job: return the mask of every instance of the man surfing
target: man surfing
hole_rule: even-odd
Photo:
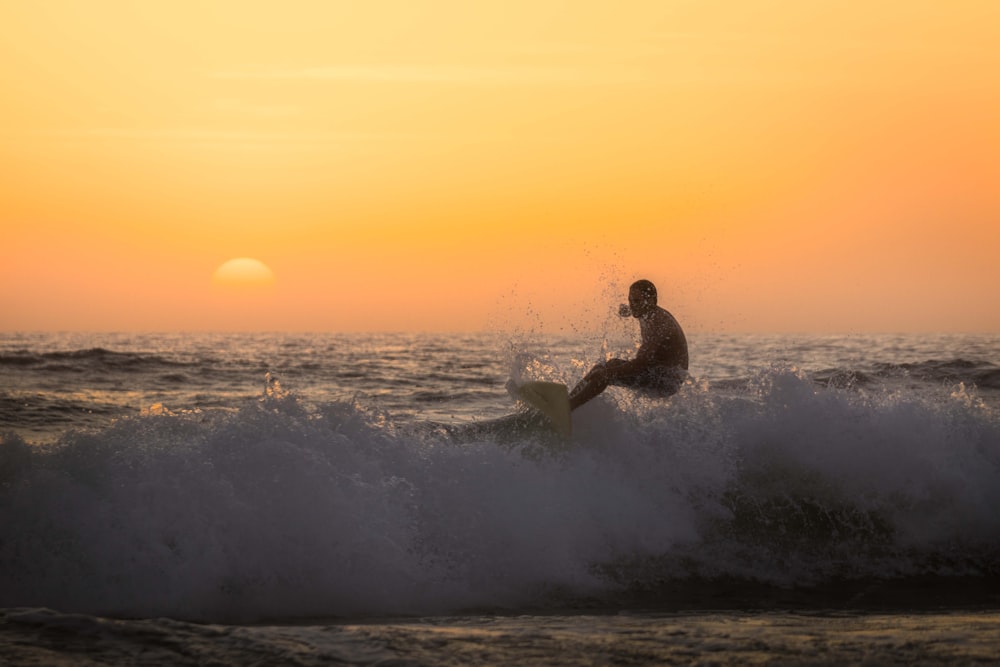
[[[638,280],[630,286],[628,306],[622,305],[620,314],[624,317],[630,316],[639,320],[641,335],[641,344],[635,358],[631,360],[615,358],[596,364],[569,394],[570,409],[574,410],[601,393],[610,385],[639,389],[665,397],[675,394],[686,379],[689,362],[686,338],[678,322],[669,312],[657,305],[657,292],[653,283],[647,280]]]

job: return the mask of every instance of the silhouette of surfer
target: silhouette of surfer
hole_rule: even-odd
[[[678,322],[669,312],[657,305],[657,292],[653,283],[647,280],[638,280],[630,286],[628,306],[622,305],[620,315],[624,317],[630,316],[639,320],[641,335],[641,344],[635,358],[630,360],[613,358],[594,366],[570,393],[570,408],[575,409],[597,396],[611,385],[643,390],[661,396],[670,396],[677,392],[686,379],[689,362],[686,338]]]

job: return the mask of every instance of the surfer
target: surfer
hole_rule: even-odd
[[[570,409],[575,409],[600,394],[610,385],[639,389],[665,397],[675,394],[686,379],[689,362],[686,338],[678,322],[669,312],[657,305],[657,292],[653,283],[647,280],[638,280],[630,286],[628,306],[622,305],[620,315],[624,317],[630,316],[639,320],[641,335],[641,344],[635,358],[631,360],[614,358],[595,365],[569,394]]]

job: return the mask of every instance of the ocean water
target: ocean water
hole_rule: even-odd
[[[665,400],[614,389],[574,413],[574,434],[566,441],[540,429],[456,438],[455,431],[517,410],[504,385],[512,378],[573,382],[604,355],[630,352],[632,343],[624,329],[593,336],[245,334],[1,334],[0,353],[0,662],[7,664],[715,664],[999,664],[1000,645],[1000,336],[788,336],[690,335],[692,377],[677,395]]]

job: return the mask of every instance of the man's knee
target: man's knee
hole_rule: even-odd
[[[609,376],[608,366],[604,363],[601,363],[596,365],[589,371],[585,377],[586,380],[596,382],[607,383]]]

